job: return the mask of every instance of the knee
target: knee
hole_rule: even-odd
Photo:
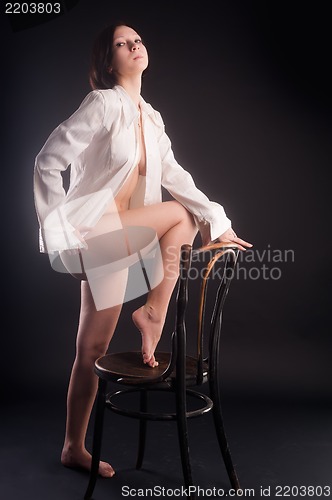
[[[198,231],[197,227],[195,223],[193,215],[182,205],[179,202],[179,208],[181,215],[181,223],[183,227],[184,232],[188,235],[193,238],[195,237]]]
[[[109,344],[103,343],[95,343],[89,350],[89,357],[94,361],[100,357],[105,355],[107,353],[108,345]]]
[[[93,366],[95,361],[106,354],[109,345],[102,343],[97,342],[89,345],[78,345],[76,353],[76,362],[81,365],[88,366]]]
[[[80,324],[76,342],[76,358],[78,362],[88,365],[92,364],[98,358],[106,354],[113,335],[115,330],[122,306],[120,305],[100,311],[96,311],[94,307],[82,307],[82,312],[80,320]],[[82,306],[86,305],[83,299]]]
[[[170,202],[171,203],[172,203],[177,214],[180,220],[180,222],[194,228],[195,226],[196,228],[193,216],[181,203],[175,200]]]

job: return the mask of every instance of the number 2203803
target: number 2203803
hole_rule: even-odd
[[[278,497],[307,497],[305,498],[311,497],[315,498],[324,497],[329,497],[331,494],[331,486],[275,486],[275,496]]]
[[[16,2],[14,3],[7,2],[5,5],[5,13],[8,14],[61,14],[61,5],[59,2],[53,3],[49,2],[45,3],[41,2],[33,3],[29,3],[25,2],[21,3]]]

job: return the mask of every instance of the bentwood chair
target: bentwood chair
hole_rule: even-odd
[[[147,421],[177,421],[179,446],[185,487],[194,486],[191,469],[187,419],[205,415],[212,410],[216,435],[231,485],[234,490],[240,490],[238,478],[232,460],[224,428],[221,405],[219,363],[222,314],[226,297],[235,272],[239,248],[233,244],[218,243],[194,250],[190,245],[183,245],[181,249],[180,269],[176,299],[176,314],[174,331],[172,335],[170,352],[156,352],[156,358],[160,365],[152,369],[143,364],[140,352],[119,352],[104,355],[95,361],[95,372],[98,377],[98,392],[96,397],[94,430],[92,452],[92,465],[89,482],[85,495],[85,500],[90,499],[96,486],[102,441],[104,410],[108,409],[112,412],[139,420],[138,454],[135,468],[140,469],[143,462]],[[186,313],[189,309],[191,319],[194,311],[190,310],[192,302],[188,291],[191,271],[199,259],[207,258],[207,264],[201,269],[198,305],[194,310],[198,308],[197,332],[188,331]],[[153,390],[172,392],[175,399],[175,412],[151,412],[148,408],[148,393]],[[126,400],[125,396],[134,392],[139,392],[139,408],[134,410],[125,405],[118,406],[117,399]],[[188,354],[188,347],[194,336],[198,351],[192,356]],[[209,396],[197,390],[205,383],[209,385]],[[195,401],[194,409],[188,409],[188,397]],[[107,392],[108,383],[114,383],[117,387],[111,392]]]

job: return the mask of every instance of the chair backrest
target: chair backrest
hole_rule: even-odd
[[[195,307],[189,296],[190,271],[197,265],[197,256],[204,256],[208,258],[207,264],[199,274],[200,279],[194,281],[200,285],[199,298],[199,304],[196,308],[198,312],[198,320],[196,326],[197,338],[196,369],[195,375],[197,386],[203,382],[203,363],[209,361],[209,370],[212,365],[212,373],[217,364],[217,358],[219,354],[219,346],[222,311],[233,275],[239,250],[235,244],[218,243],[194,250],[191,245],[186,244],[181,247],[179,278],[177,287],[175,328],[173,332],[171,341],[172,345],[168,363],[162,370],[151,370],[151,376],[137,377],[129,376],[120,378],[122,384],[147,386],[159,383],[169,383],[176,367],[176,377],[178,385],[184,386],[186,382],[187,328],[187,309],[191,314]],[[218,273],[214,273],[214,293],[208,294],[208,284],[213,272],[219,266]],[[204,357],[204,337],[208,338],[208,348],[209,354],[207,358]],[[212,308],[212,313],[207,315],[207,310]],[[205,326],[209,322],[209,327]]]
[[[199,294],[197,326],[197,362],[196,385],[203,383],[203,369],[204,363],[209,363],[212,367],[217,365],[218,361],[223,307],[229,290],[230,284],[235,274],[235,270],[239,249],[236,244],[218,243],[197,249],[193,249],[191,245],[183,245],[181,249],[180,272],[176,302],[177,306],[175,328],[174,356],[178,358],[177,367],[183,364],[187,346],[186,332],[187,328],[187,312],[189,308],[191,317],[194,311],[186,306],[192,304],[189,290],[190,272],[201,265],[204,257],[207,262],[202,269],[196,269],[200,272],[194,276],[199,279]],[[205,356],[206,342],[208,346],[208,356]],[[209,284],[212,278],[214,282],[213,289]]]

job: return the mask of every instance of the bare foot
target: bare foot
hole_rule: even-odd
[[[82,468],[90,471],[91,467],[91,462],[92,458],[90,453],[84,449],[79,452],[74,452],[71,450],[67,450],[63,449],[61,457],[61,463],[65,466],[71,468]],[[109,478],[114,476],[115,472],[111,465],[105,462],[100,461],[99,468],[99,475],[105,478]]]
[[[142,307],[133,312],[132,317],[134,323],[140,332],[142,337],[142,350],[143,362],[152,367],[158,366],[158,363],[155,359],[154,352],[159,341],[164,323],[164,320],[157,319],[155,312],[148,306],[143,305]]]

